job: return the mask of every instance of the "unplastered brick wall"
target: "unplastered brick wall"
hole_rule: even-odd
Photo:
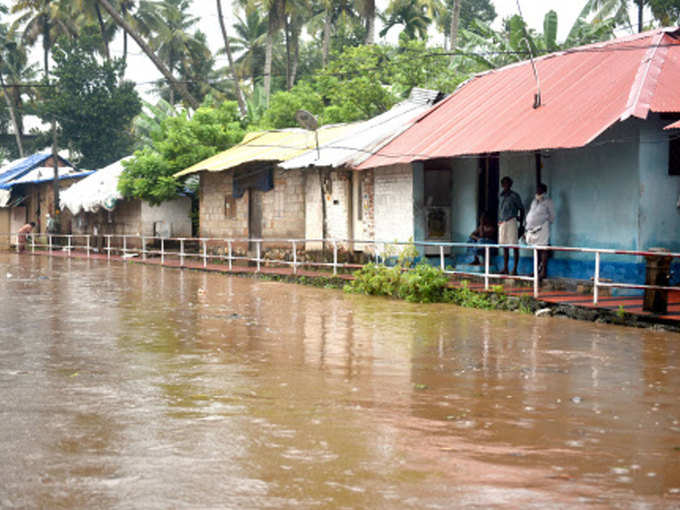
[[[413,173],[411,164],[403,164],[374,169],[374,217],[375,239],[385,241],[399,240],[406,241],[414,237],[413,192]]]
[[[199,208],[201,237],[228,238],[249,238],[249,191],[245,192],[241,198],[233,199],[233,174],[230,170],[223,172],[203,172],[200,177],[200,189]],[[302,170],[288,170],[274,169],[274,188],[268,192],[252,191],[261,195],[262,238],[303,238],[305,233],[305,191],[304,174]]]
[[[199,211],[200,219],[200,237],[227,238],[248,238],[248,192],[238,199],[233,199],[233,172],[228,170],[223,172],[201,172],[200,179]],[[234,209],[229,212],[228,207]]]
[[[262,234],[264,238],[303,238],[305,231],[305,195],[304,170],[284,170],[276,168],[274,172],[274,189],[262,194]]]

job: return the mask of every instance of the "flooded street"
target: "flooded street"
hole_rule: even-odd
[[[517,314],[466,310],[447,305],[422,305],[350,295],[337,291],[151,266],[0,254],[0,508],[270,508],[389,509],[412,508],[680,508],[680,335]]]

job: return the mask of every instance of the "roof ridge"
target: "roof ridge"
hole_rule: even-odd
[[[642,59],[631,88],[630,94],[624,111],[620,117],[621,122],[632,116],[644,119],[647,117],[650,107],[652,93],[656,86],[668,51],[668,47],[661,47],[661,43],[665,36],[665,32],[659,31],[653,37],[651,46],[647,51]]]

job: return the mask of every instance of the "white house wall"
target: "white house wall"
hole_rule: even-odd
[[[414,237],[414,205],[413,172],[410,163],[378,168],[374,170],[374,193],[375,239],[390,241],[394,240],[407,241]]]
[[[170,237],[191,237],[192,231],[191,216],[191,199],[188,197],[178,197],[180,198],[165,202],[157,206],[152,206],[146,202],[142,202],[142,235],[151,236],[154,234],[154,224],[157,222],[165,222],[170,228]]]

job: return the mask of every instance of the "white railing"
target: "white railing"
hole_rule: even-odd
[[[593,288],[593,303],[598,305],[600,289],[611,288],[646,290],[680,291],[680,286],[663,286],[601,281],[602,255],[615,255],[633,257],[661,257],[680,258],[680,253],[569,247],[484,244],[464,242],[386,241],[341,239],[300,239],[274,238],[260,239],[238,238],[168,238],[134,235],[107,235],[71,234],[67,235],[45,234],[27,234],[23,243],[17,244],[16,250],[26,249],[32,253],[46,249],[51,252],[57,249],[70,253],[81,251],[89,258],[94,253],[104,254],[108,260],[118,255],[122,259],[141,257],[143,261],[152,256],[160,257],[160,264],[166,264],[169,258],[176,258],[183,267],[187,258],[201,260],[203,268],[216,261],[226,265],[232,271],[236,262],[255,263],[257,272],[261,272],[263,263],[290,266],[294,275],[303,267],[311,267],[331,269],[334,276],[340,270],[361,268],[361,264],[339,262],[339,251],[346,246],[359,245],[363,247],[372,246],[371,254],[376,263],[389,263],[391,247],[439,248],[439,266],[445,274],[483,279],[485,291],[490,290],[490,280],[510,279],[531,282],[533,286],[533,295],[538,299],[540,290],[539,261],[541,251],[564,252],[590,254],[594,255]],[[491,272],[491,250],[506,248],[532,252],[533,272],[529,275],[510,275]],[[445,250],[460,248],[484,249],[484,272],[460,271],[447,268]],[[298,252],[308,243],[332,248],[332,262],[299,260]],[[262,245],[289,246],[292,260],[263,258]],[[234,245],[249,246],[255,244],[255,256],[244,254],[235,254]],[[102,248],[98,249],[92,242],[94,238],[102,239]],[[186,251],[186,243],[195,244],[196,251]],[[179,250],[166,249],[169,242],[179,246]],[[221,248],[223,253],[211,253],[209,249]],[[0,237],[18,235],[0,233]],[[157,245],[157,250],[148,246]]]

